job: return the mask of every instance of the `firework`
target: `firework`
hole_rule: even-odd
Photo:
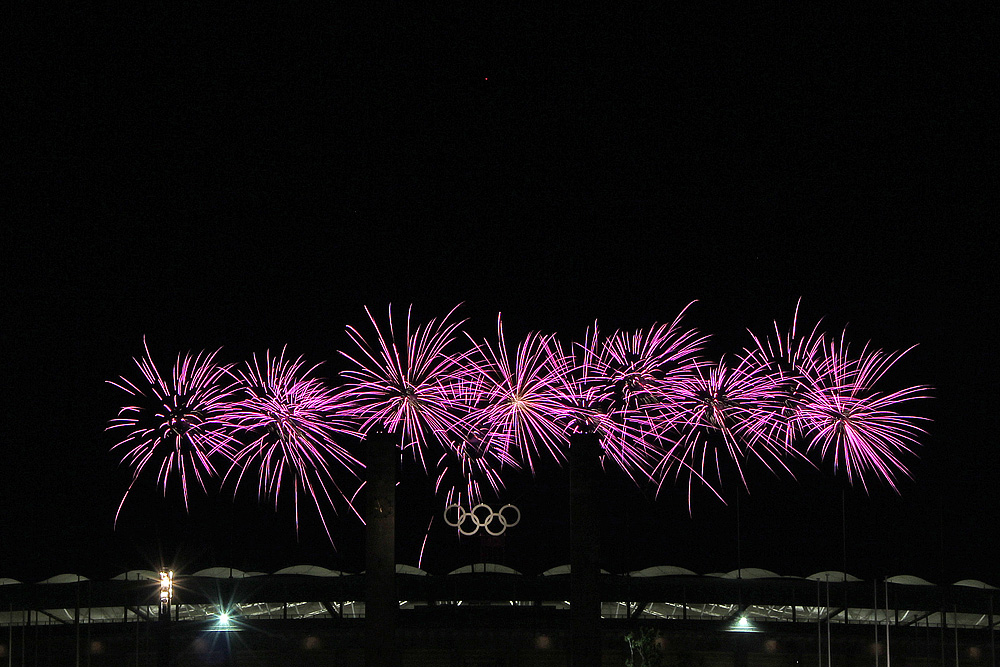
[[[651,479],[653,470],[670,446],[664,446],[662,439],[677,417],[679,403],[683,396],[681,389],[701,363],[697,355],[707,338],[693,330],[682,328],[681,321],[689,305],[669,324],[655,325],[649,329],[630,332],[618,331],[602,339],[597,324],[587,332],[583,343],[576,346],[578,361],[573,373],[572,389],[567,394],[575,406],[577,428],[594,431],[600,436],[604,452],[637,483]]]
[[[227,367],[216,363],[215,358],[219,352],[178,355],[169,378],[164,378],[154,362],[144,337],[145,357],[134,359],[143,380],[134,382],[121,375],[120,381],[107,381],[131,396],[135,402],[120,409],[116,418],[111,420],[108,429],[123,429],[127,435],[111,448],[123,450],[122,461],[132,469],[133,477],[116,514],[116,522],[126,499],[139,477],[149,468],[158,467],[157,479],[165,495],[171,478],[177,477],[182,491],[185,507],[189,507],[189,482],[192,475],[202,489],[206,489],[206,478],[216,476],[216,469],[211,459],[217,453],[231,459],[233,442],[227,417],[233,391],[232,383],[228,381]]]
[[[784,423],[781,412],[785,395],[783,383],[778,375],[769,372],[765,368],[745,358],[731,368],[724,359],[710,366],[699,366],[688,376],[680,379],[676,391],[679,397],[671,410],[672,416],[666,425],[670,432],[663,434],[664,438],[677,437],[658,467],[661,486],[667,470],[687,475],[690,495],[691,483],[696,479],[722,478],[720,454],[735,463],[741,480],[747,485],[743,462],[751,458],[758,459],[774,472],[779,467],[788,470],[784,459],[789,450],[774,435]]]
[[[272,498],[277,506],[283,488],[290,485],[297,529],[299,525],[299,502],[302,497],[309,498],[317,510],[326,533],[331,537],[325,510],[335,507],[333,495],[350,502],[335,480],[334,470],[345,470],[356,479],[363,465],[336,441],[341,437],[357,435],[348,416],[351,405],[342,402],[329,387],[318,378],[310,377],[318,366],[306,367],[303,358],[288,361],[283,350],[276,358],[268,352],[262,367],[255,354],[252,361],[231,372],[237,381],[239,399],[232,404],[228,417],[236,433],[244,442],[234,454],[232,472],[236,471],[237,488],[250,468],[257,470],[258,496]]]
[[[808,387],[813,387],[822,374],[819,361],[825,342],[825,334],[819,331],[819,321],[806,336],[798,332],[798,318],[801,300],[796,304],[790,328],[783,333],[777,322],[774,322],[774,335],[765,337],[750,333],[754,346],[744,350],[744,360],[747,365],[757,367],[756,372],[768,373],[782,383],[784,392],[780,414],[781,418],[771,422],[770,439],[782,442],[790,452],[801,439],[800,422],[795,418],[797,407]]]
[[[472,382],[474,399],[468,415],[459,426],[474,433],[492,449],[501,449],[510,457],[521,461],[529,470],[534,470],[539,456],[548,456],[557,461],[565,461],[568,436],[565,423],[566,407],[566,375],[570,368],[570,360],[562,354],[553,336],[531,333],[512,350],[507,345],[501,317],[497,317],[497,344],[485,341],[475,346],[470,362],[475,370],[466,376],[466,385]]]
[[[426,470],[425,449],[430,441],[453,431],[461,418],[463,406],[456,398],[456,385],[462,381],[464,355],[452,355],[450,349],[462,322],[451,320],[457,306],[439,321],[433,319],[425,325],[414,326],[412,322],[412,305],[408,311],[402,339],[398,338],[390,305],[388,329],[384,332],[370,311],[365,308],[374,329],[374,342],[369,342],[355,327],[347,326],[347,333],[359,349],[354,355],[341,351],[342,355],[354,364],[354,368],[341,372],[346,381],[341,398],[355,404],[354,414],[362,421],[361,430],[365,432],[373,428],[382,428],[401,436],[401,447],[413,449]]]
[[[798,432],[802,433],[808,450],[832,461],[835,469],[843,468],[851,482],[860,481],[867,490],[867,475],[882,479],[895,489],[898,476],[910,474],[900,456],[912,453],[912,446],[923,431],[917,423],[925,418],[900,413],[899,408],[910,401],[927,397],[928,387],[914,386],[887,393],[876,390],[875,386],[895,363],[913,348],[900,352],[888,353],[865,346],[857,357],[852,356],[843,333],[840,338],[823,346],[818,356],[816,377],[796,396],[793,418]]]
[[[899,413],[901,405],[927,396],[928,387],[914,386],[886,393],[875,387],[892,366],[912,348],[899,353],[888,353],[865,346],[857,356],[853,356],[844,331],[838,339],[829,339],[819,331],[819,322],[805,335],[798,333],[798,303],[790,327],[784,335],[776,323],[774,336],[765,338],[751,334],[755,346],[745,351],[747,363],[776,375],[782,384],[784,395],[777,419],[768,423],[770,439],[781,441],[787,450],[804,449],[832,462],[836,469],[844,469],[850,481],[859,482],[867,489],[867,478],[882,479],[895,489],[897,479],[908,472],[902,457],[910,454],[922,430],[917,423],[923,418]]]
[[[646,404],[667,402],[675,397],[678,386],[687,379],[698,364],[697,355],[708,338],[693,331],[681,328],[681,320],[689,305],[670,324],[655,325],[649,329],[630,332],[618,331],[598,342],[596,323],[590,345],[585,345],[582,349],[590,381],[603,386],[602,396],[624,409],[640,409]]]

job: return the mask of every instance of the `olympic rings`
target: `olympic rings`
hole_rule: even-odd
[[[469,511],[457,504],[449,504],[444,511],[444,520],[449,526],[456,527],[462,535],[470,536],[476,534],[482,527],[490,536],[498,536],[504,533],[506,529],[517,525],[521,518],[521,512],[517,507],[511,504],[505,505],[495,512],[486,503],[480,503]],[[450,518],[448,512],[454,508],[456,510]]]

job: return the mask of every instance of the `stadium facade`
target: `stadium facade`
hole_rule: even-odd
[[[624,574],[602,573],[597,581],[602,601],[601,640],[603,665],[623,665],[632,656],[626,637],[643,635],[664,665],[742,666],[827,665],[997,665],[997,636],[1000,631],[1000,589],[973,579],[942,585],[903,575],[868,582],[840,572],[822,572],[806,577],[788,577],[758,568],[702,575],[678,567],[653,567]],[[33,584],[0,578],[0,666],[89,665],[362,665],[365,619],[365,576],[302,564],[269,574],[221,568],[174,574],[169,600],[161,605],[161,573],[148,570],[127,571],[107,581],[66,573]],[[396,567],[400,610],[396,644],[401,663],[418,667],[568,665],[570,566],[558,567],[532,577],[503,566],[479,563],[437,576],[403,564]]]

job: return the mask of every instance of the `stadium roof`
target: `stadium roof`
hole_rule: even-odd
[[[689,569],[676,566],[661,565],[613,575],[623,577],[685,577],[754,580],[759,579],[795,579],[822,582],[863,582],[861,578],[839,571],[820,571],[807,576],[785,575],[761,568],[744,568],[730,571],[699,574]],[[291,575],[315,577],[355,577],[365,572],[346,572],[315,565],[301,564],[282,568],[272,573],[241,570],[237,568],[219,566],[206,568],[190,573],[175,573],[177,577],[189,577],[223,579],[235,579],[279,575]],[[451,571],[446,575],[471,574],[505,574],[527,576],[505,565],[486,562],[467,564]],[[26,582],[10,578],[0,578],[0,586],[16,584],[53,584],[74,583],[91,580],[84,575],[73,573],[61,573],[36,582]],[[139,569],[126,571],[111,577],[111,581],[134,581],[139,580],[160,581],[159,571]],[[895,584],[925,586],[943,585],[912,575],[900,574],[877,580]],[[439,576],[408,564],[395,564],[396,574],[424,576]],[[962,579],[949,585],[988,589],[998,589],[994,585],[975,579]],[[571,565],[565,564],[542,571],[541,576],[571,575]],[[613,574],[602,568],[601,573],[607,575]]]

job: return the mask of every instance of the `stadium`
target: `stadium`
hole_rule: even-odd
[[[1000,590],[989,583],[970,579],[942,585],[904,574],[870,582],[839,572],[819,572],[807,577],[791,577],[752,567],[725,573],[698,574],[680,567],[659,566],[626,573],[601,572],[597,582],[601,601],[600,638],[603,665],[643,664],[725,666],[844,665],[997,665]],[[35,583],[0,578],[0,664],[39,667],[50,665],[362,665],[365,627],[364,575],[299,564],[269,574],[216,567],[188,573],[133,570],[103,581],[64,573]],[[444,574],[432,574],[408,565],[397,565],[395,581],[399,599],[397,646],[400,664],[416,666],[524,666],[569,664],[571,576],[569,564],[529,576],[498,564],[475,563]]]

